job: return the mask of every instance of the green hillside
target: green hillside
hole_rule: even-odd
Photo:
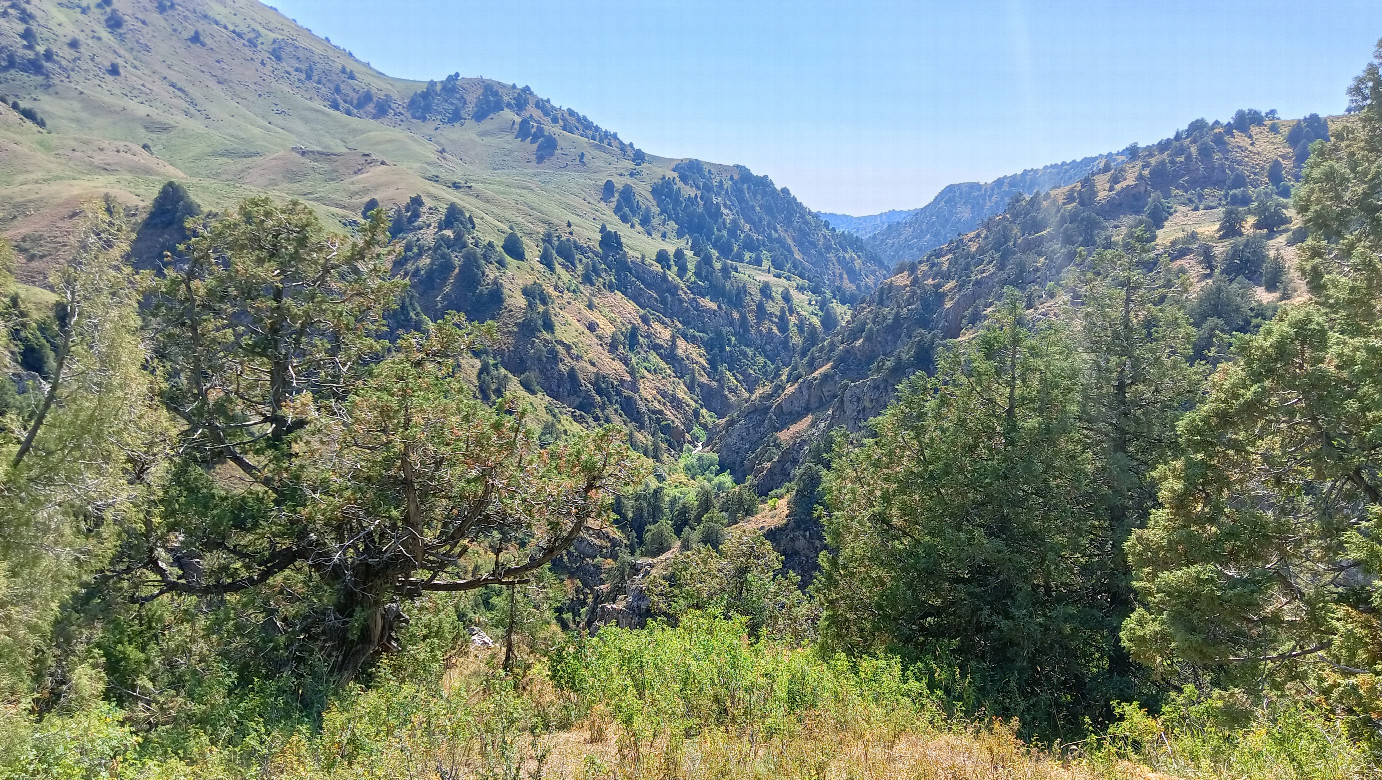
[[[680,449],[698,427],[708,428],[781,368],[801,345],[819,339],[823,314],[827,325],[882,277],[882,267],[858,240],[836,234],[786,193],[745,169],[652,157],[584,118],[520,87],[454,75],[428,84],[389,78],[255,1],[179,2],[132,0],[115,4],[14,4],[0,22],[0,170],[0,232],[18,249],[20,281],[43,286],[54,263],[71,251],[82,206],[110,196],[137,215],[167,181],[177,181],[202,208],[220,211],[253,194],[305,200],[330,224],[358,226],[367,201],[391,211],[421,201],[393,231],[402,255],[394,270],[411,278],[422,311],[434,318],[451,309],[497,324],[501,336],[493,354],[496,383],[549,398],[583,421],[616,420],[635,424],[639,449],[651,454]],[[453,203],[466,217],[463,232],[437,229]],[[498,248],[513,231],[526,257],[512,258]],[[488,285],[489,304],[478,307],[466,286]],[[154,256],[173,244],[154,242]]]

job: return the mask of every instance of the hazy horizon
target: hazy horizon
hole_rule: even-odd
[[[1179,0],[1148,7],[1094,7],[1068,1],[1035,5],[1019,0],[990,0],[956,8],[896,1],[735,3],[714,0],[689,6],[619,0],[594,7],[546,0],[524,3],[400,0],[388,6],[356,0],[276,0],[270,5],[394,77],[427,80],[456,72],[530,86],[539,94],[582,113],[652,154],[742,164],[788,188],[812,209],[859,216],[923,206],[947,183],[979,181],[1162,139],[1196,118],[1227,119],[1238,108],[1276,109],[1285,117],[1343,112],[1345,91],[1382,34],[1382,4],[1349,1],[1314,4],[1236,0],[1209,8]]]

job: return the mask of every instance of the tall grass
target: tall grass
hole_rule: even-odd
[[[638,631],[609,628],[559,649],[518,679],[497,672],[497,657],[455,656],[444,674],[432,652],[394,657],[369,685],[338,692],[318,723],[263,731],[235,745],[204,744],[175,757],[146,748],[157,743],[133,732],[115,709],[100,704],[33,722],[18,712],[0,711],[0,778],[127,779],[479,780],[784,778],[791,780],[914,778],[1141,779],[1188,778],[1352,779],[1377,776],[1375,760],[1323,713],[1277,703],[1254,706],[1240,695],[1183,693],[1157,719],[1135,705],[1122,705],[1122,718],[1109,732],[1055,753],[1023,742],[1013,721],[961,721],[894,658],[822,658],[810,649],[748,640],[744,622],[691,614],[675,628],[657,625]]]

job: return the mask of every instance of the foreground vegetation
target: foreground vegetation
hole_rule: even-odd
[[[1370,764],[1325,718],[1292,708],[1254,708],[1223,701],[1179,702],[1158,720],[1131,706],[1108,736],[1042,750],[1020,740],[1011,721],[963,719],[893,658],[833,659],[774,641],[749,643],[743,623],[691,612],[677,628],[607,629],[596,638],[576,643],[517,679],[496,670],[497,656],[467,654],[442,670],[433,654],[446,634],[439,611],[410,637],[412,650],[387,662],[369,686],[352,686],[334,694],[319,720],[259,729],[234,747],[216,748],[189,731],[179,756],[142,741],[110,708],[98,706],[50,717],[39,730],[6,743],[5,777],[218,778],[663,778],[991,778],[1150,778],[1164,772],[1182,776],[1351,778],[1364,776]]]
[[[204,216],[172,187],[164,204],[181,234],[151,270],[133,275],[123,211],[113,199],[88,207],[76,250],[41,291],[0,274],[7,380],[0,388],[0,778],[1017,777],[1367,777],[1382,769],[1382,589],[1377,524],[1382,505],[1382,216],[1382,49],[1352,88],[1353,111],[1328,141],[1315,137],[1293,200],[1304,229],[1294,265],[1307,293],[1271,311],[1225,275],[1268,276],[1261,238],[1238,234],[1199,292],[1152,240],[1161,206],[1115,239],[1095,229],[1072,251],[1064,295],[1012,290],[961,338],[935,348],[934,375],[917,375],[864,433],[812,451],[791,492],[761,501],[698,447],[641,456],[629,427],[587,428],[550,410],[544,423],[494,379],[493,328],[469,324],[452,310],[411,311],[409,216],[376,208],[351,237],[330,233],[307,206],[252,197],[222,215]],[[734,301],[734,255],[751,251],[714,228],[692,237],[696,270],[681,250],[659,261]],[[784,500],[787,523],[822,523],[829,546],[808,589],[759,531]],[[458,205],[438,226],[462,257],[447,273],[484,283],[468,216]],[[656,186],[659,209],[706,226],[711,202],[687,196],[670,177]],[[767,184],[680,165],[679,180],[733,199]],[[551,332],[550,294],[525,286],[523,329]],[[602,254],[616,275],[629,270],[618,232],[601,231]],[[1285,211],[1267,192],[1254,230],[1282,229]],[[539,254],[549,271],[572,248],[553,234]],[[1225,210],[1221,235],[1246,233],[1244,220]],[[521,263],[527,250],[514,232],[502,252]],[[647,213],[621,194],[629,223]],[[643,338],[635,328],[620,337],[635,352]],[[1283,260],[1273,284],[1291,288]]]

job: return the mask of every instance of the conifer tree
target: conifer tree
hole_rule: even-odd
[[[1069,334],[1054,324],[1032,325],[1022,313],[1022,299],[1014,293],[1001,304],[997,316],[970,342],[943,355],[934,379],[914,378],[874,425],[875,436],[858,447],[838,449],[828,484],[830,510],[825,521],[829,547],[818,582],[827,606],[821,627],[831,645],[857,653],[889,650],[915,661],[958,665],[990,712],[1017,715],[1030,730],[1050,735],[1077,731],[1082,718],[1103,716],[1108,648],[1098,589],[1098,555],[1110,547],[1108,525],[1100,516],[1093,459],[1080,430],[1081,363]]]
[[[290,611],[340,679],[348,680],[379,653],[396,647],[407,601],[429,591],[457,591],[518,582],[565,550],[587,524],[601,519],[609,495],[630,474],[632,460],[621,436],[604,429],[542,448],[518,414],[472,401],[454,359],[475,345],[473,332],[446,322],[387,344],[377,338],[401,286],[387,279],[382,210],[355,241],[326,233],[307,205],[252,198],[190,242],[186,260],[150,285],[150,322],[166,381],[165,403],[184,423],[177,449],[184,454],[154,516],[124,545],[124,568],[136,574],[137,599],[148,602],[170,594],[220,598],[285,579],[293,583]]]
[[[110,207],[88,206],[75,255],[56,270],[50,283],[59,296],[53,315],[57,339],[55,361],[50,376],[28,380],[28,390],[4,410],[0,432],[0,623],[0,701],[12,702],[26,694],[35,649],[44,641],[60,604],[82,578],[97,571],[107,561],[111,532],[134,518],[158,482],[167,443],[160,438],[168,430],[154,406],[153,381],[144,370],[146,352],[139,333],[136,292],[123,258],[129,243],[124,226]],[[2,308],[5,319],[23,316],[11,273],[13,257],[0,241],[0,289],[11,302]]]
[[[1242,212],[1238,207],[1230,205],[1225,207],[1218,228],[1218,234],[1221,239],[1238,237],[1243,235],[1245,222]]]
[[[1382,336],[1382,220],[1367,193],[1382,187],[1382,50],[1350,90],[1357,120],[1311,154],[1295,204],[1312,237],[1301,248],[1301,262],[1311,295],[1308,303],[1283,307],[1274,319],[1236,349],[1237,360],[1216,374],[1209,398],[1185,418],[1180,429],[1184,451],[1159,473],[1162,507],[1128,545],[1141,603],[1123,631],[1136,657],[1166,672],[1189,668],[1223,683],[1255,689],[1303,682],[1336,711],[1357,713],[1366,725],[1381,704],[1374,685],[1382,670],[1382,636],[1374,614],[1382,604],[1377,519],[1382,513],[1382,462],[1376,440],[1382,425],[1382,371],[1377,352]]]
[[[1108,250],[1095,255],[1093,271],[1082,289],[1083,304],[1079,312],[1081,347],[1086,356],[1083,396],[1085,413],[1084,432],[1095,461],[1095,479],[1108,526],[1109,551],[1101,556],[1105,566],[1100,587],[1107,596],[1107,644],[1110,654],[1110,685],[1120,687],[1113,697],[1131,701],[1143,692],[1135,688],[1138,673],[1118,638],[1121,624],[1134,608],[1131,571],[1122,549],[1133,530],[1144,526],[1156,504],[1155,468],[1176,452],[1176,423],[1191,404],[1203,378],[1192,364],[1194,330],[1184,312],[1187,287],[1168,264],[1151,259],[1149,244],[1130,241],[1120,250]]]

